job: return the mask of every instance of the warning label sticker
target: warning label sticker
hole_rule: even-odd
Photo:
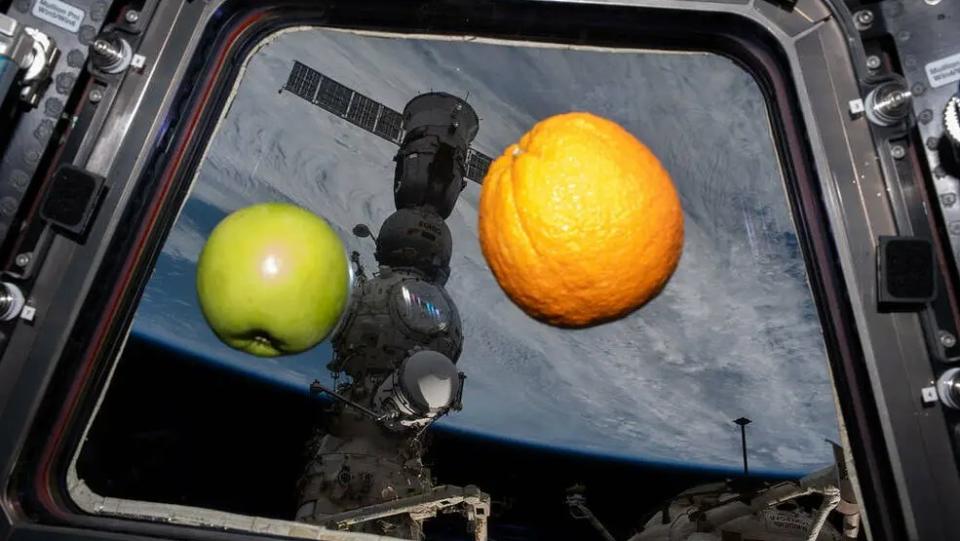
[[[74,33],[78,31],[84,18],[85,12],[81,9],[66,3],[59,0],[36,0],[32,12],[35,17]]]
[[[960,80],[960,52],[951,56],[929,63],[925,67],[928,76],[929,82],[932,87],[940,87],[951,83]]]

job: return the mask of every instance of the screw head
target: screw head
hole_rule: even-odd
[[[926,124],[933,120],[933,111],[929,109],[925,109],[919,113],[918,118],[922,123]]]
[[[879,56],[875,55],[869,55],[866,60],[866,64],[869,69],[878,69],[881,65],[881,60]]]
[[[102,91],[94,87],[88,94],[88,98],[91,103],[97,103],[101,101],[103,97]]]
[[[952,333],[945,331],[940,331],[939,336],[939,340],[942,346],[949,348],[956,346],[957,341],[956,337]]]
[[[25,172],[19,171],[14,171],[12,177],[13,185],[17,188],[21,190],[25,189],[29,183],[29,179]]]
[[[854,17],[856,23],[858,27],[862,30],[869,28],[872,24],[874,20],[874,15],[872,11],[868,10],[861,10],[856,13]]]
[[[16,265],[20,267],[26,267],[30,262],[31,258],[30,254],[22,253],[16,256],[15,261]]]
[[[900,145],[895,145],[891,147],[891,154],[894,158],[898,160],[902,159],[906,156],[906,152],[904,147]]]
[[[921,83],[916,83],[911,89],[912,94],[915,96],[919,96],[923,95],[926,89],[925,85]]]
[[[124,17],[127,22],[133,24],[138,22],[140,15],[138,11],[131,9],[126,12]]]
[[[12,215],[15,211],[17,207],[17,202],[15,198],[8,196],[0,200],[0,215]]]

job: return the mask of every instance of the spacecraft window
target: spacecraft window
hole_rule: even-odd
[[[429,336],[444,332],[452,323],[451,309],[445,295],[441,289],[426,282],[412,281],[395,287],[391,299],[391,307],[397,312],[402,323],[414,332]]]
[[[730,420],[751,417],[751,469],[776,476],[807,472],[833,461],[826,439],[838,440],[834,402],[822,332],[762,90],[751,74],[731,59],[714,53],[619,49],[379,33],[301,27],[271,35],[252,53],[207,147],[190,192],[165,243],[136,310],[127,345],[76,458],[73,473],[95,495],[286,519],[296,504],[277,498],[269,506],[245,487],[258,485],[280,490],[299,475],[293,461],[253,470],[254,482],[238,482],[231,467],[277,458],[275,446],[307,441],[313,428],[315,404],[307,391],[314,378],[332,385],[326,366],[334,354],[328,342],[304,354],[272,359],[256,358],[222,345],[202,319],[193,283],[196,260],[210,231],[229,212],[257,202],[282,200],[300,204],[327,218],[369,274],[377,269],[372,241],[350,233],[361,222],[374,231],[394,210],[392,184],[396,146],[392,121],[332,112],[358,95],[367,99],[364,112],[398,110],[415,95],[435,89],[465,97],[482,120],[472,147],[480,156],[496,156],[539,120],[555,113],[584,109],[616,120],[653,150],[669,170],[680,194],[686,218],[686,242],[680,267],[660,296],[625,319],[585,330],[559,330],[531,320],[505,297],[483,259],[476,236],[479,183],[468,182],[447,222],[454,238],[450,277],[445,287],[461,318],[465,344],[457,366],[467,374],[462,410],[439,421],[436,430],[457,430],[514,444],[719,472],[740,471],[740,437]],[[419,303],[426,311],[401,315],[406,324],[423,333],[446,331],[446,298],[437,303]],[[138,384],[144,380],[177,386],[177,393],[159,393]],[[298,63],[325,78],[294,78]],[[308,98],[289,87],[292,80],[310,91]],[[404,300],[428,294],[404,287]]]

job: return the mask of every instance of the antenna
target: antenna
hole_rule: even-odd
[[[742,417],[734,420],[733,422],[740,426],[741,434],[744,475],[745,476],[749,475],[748,466],[748,458],[745,429],[746,425],[752,422],[749,418]]]
[[[370,237],[376,242],[377,240],[367,225],[362,223],[354,226],[352,233],[359,238]]]

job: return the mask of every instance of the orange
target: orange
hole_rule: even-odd
[[[643,305],[661,290],[677,266],[683,246],[683,216],[679,199],[668,172],[646,146],[616,123],[588,113],[576,112],[553,116],[537,124],[492,163],[482,184],[479,213],[479,240],[485,258],[502,289],[525,312],[541,321],[563,327],[583,327],[621,317]]]

